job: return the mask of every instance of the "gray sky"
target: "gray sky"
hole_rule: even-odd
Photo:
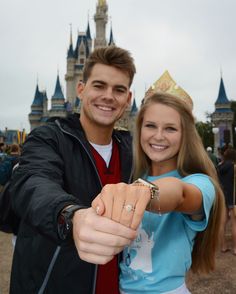
[[[132,87],[138,106],[147,88],[161,76],[167,68],[175,81],[194,99],[194,113],[198,120],[205,120],[205,111],[214,112],[214,103],[218,94],[220,79],[220,71],[222,71],[227,95],[230,100],[236,100],[236,38],[235,34],[236,20],[235,14],[236,8],[236,0],[145,0],[107,0],[109,16],[112,22],[113,33],[116,44],[131,51],[137,65],[137,73]],[[49,99],[53,95],[56,81],[57,69],[58,69],[64,93],[65,89],[66,56],[69,43],[70,22],[72,25],[74,46],[77,38],[77,30],[85,31],[89,17],[91,33],[94,38],[95,32],[93,17],[95,12],[97,0],[0,0],[1,7],[0,14],[0,34],[1,38],[0,59],[0,128],[20,129],[25,128],[29,131],[28,116],[34,95],[38,76],[40,90],[46,89]],[[107,32],[107,38],[110,31],[110,21]]]

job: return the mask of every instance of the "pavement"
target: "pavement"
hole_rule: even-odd
[[[216,268],[214,272],[208,275],[202,276],[190,273],[187,279],[187,284],[192,294],[236,294],[236,256],[231,253],[233,252],[229,251],[225,253],[218,252],[216,258]],[[12,235],[0,232],[0,294],[9,294],[9,284],[11,265],[13,251],[12,242]],[[229,234],[228,239],[229,247],[231,244],[231,237]]]

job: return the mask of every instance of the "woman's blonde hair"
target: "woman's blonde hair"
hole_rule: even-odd
[[[156,93],[145,99],[137,116],[136,129],[134,141],[134,177],[137,178],[149,172],[151,167],[151,162],[141,147],[140,140],[141,129],[145,112],[147,108],[156,103],[168,106],[174,109],[179,113],[181,120],[182,135],[181,144],[177,160],[177,169],[181,176],[185,176],[196,173],[202,173],[208,175],[211,179],[215,188],[216,194],[214,203],[210,213],[208,225],[206,229],[202,232],[197,233],[192,254],[192,264],[191,268],[193,272],[209,272],[214,270],[215,262],[215,253],[218,246],[221,219],[224,206],[223,194],[219,184],[216,170],[213,164],[205,150],[200,137],[195,126],[195,120],[192,113],[191,108],[186,102],[175,96],[164,93]]]

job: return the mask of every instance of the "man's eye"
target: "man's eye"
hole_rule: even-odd
[[[117,87],[116,92],[121,93],[125,93],[126,92],[125,89],[119,88],[118,89]]]

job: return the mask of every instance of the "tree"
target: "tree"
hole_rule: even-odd
[[[209,146],[214,147],[214,135],[212,131],[213,126],[211,122],[210,121],[204,122],[199,121],[199,122],[196,123],[196,127],[199,134],[202,140],[203,144],[205,148]]]

